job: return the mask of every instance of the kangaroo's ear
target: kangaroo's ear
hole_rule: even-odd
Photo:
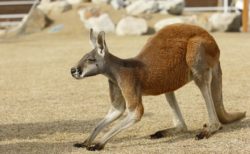
[[[103,56],[105,55],[105,52],[107,52],[107,47],[105,39],[105,32],[101,31],[98,35],[97,40],[98,49],[98,53]]]
[[[96,40],[97,40],[95,36],[94,35],[93,29],[91,27],[90,32],[90,43],[93,47],[94,49],[96,46]]]

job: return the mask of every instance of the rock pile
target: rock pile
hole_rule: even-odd
[[[231,32],[239,32],[242,24],[241,23],[242,19],[241,18],[241,14],[237,13],[215,13],[210,17],[208,22],[209,22],[211,27],[211,31]]]
[[[26,17],[23,21],[22,28],[20,29],[20,33],[32,33],[41,31],[47,24],[47,20],[45,15],[42,11],[38,9],[34,9],[30,15]]]
[[[41,0],[41,3],[36,7],[39,9],[45,14],[47,15],[51,13],[59,14],[67,11],[73,9],[71,8],[76,7],[78,6],[83,2],[89,2],[89,0],[61,0],[57,1],[47,0]]]
[[[51,13],[59,14],[63,12],[65,12],[71,9],[72,9],[72,5],[66,1],[56,1],[50,2],[50,0],[42,0],[40,4],[36,7],[39,9],[45,14],[47,15]]]
[[[193,25],[197,24],[197,17],[195,16],[189,16],[185,17],[177,17],[164,19],[157,22],[154,26],[155,30],[158,31],[164,27],[172,24],[183,23],[189,24],[193,24]]]
[[[101,13],[98,9],[94,8],[84,8],[86,9],[81,9],[78,11],[79,17],[80,15],[80,20],[83,22],[84,26],[88,29],[93,28],[94,31],[98,32],[102,31],[109,32],[114,32],[115,30],[115,25],[107,13]]]
[[[158,12],[169,13],[175,15],[181,15],[185,5],[185,1],[183,0],[92,0],[91,2],[96,4],[100,4],[104,3],[112,5],[112,6],[114,9],[118,9],[125,8],[128,14],[133,15],[137,15],[143,13],[154,13]]]
[[[185,5],[184,0],[156,0],[158,1],[152,0],[140,0],[136,1],[132,1],[131,3],[126,3],[127,5],[126,9],[127,13],[133,15],[137,15],[143,13],[157,13],[155,12],[169,13],[175,15],[181,15]]]
[[[109,4],[115,9],[124,9],[126,12],[126,16],[120,19],[116,26],[111,17],[106,13],[101,12],[99,9],[92,7],[87,7],[79,9],[78,13],[82,22],[87,29],[93,28],[95,32],[96,31],[114,32],[118,35],[142,35],[148,33],[149,29],[146,19],[142,18],[144,13],[158,13],[158,12],[167,14],[168,13],[174,15],[181,15],[183,11],[185,4],[185,0],[64,0],[56,1],[46,0],[42,0],[40,4],[29,19],[25,20],[25,23],[21,30],[25,33],[30,33],[38,31],[44,28],[46,24],[46,19],[49,14],[60,14],[73,8],[74,7],[78,8],[77,6],[83,2],[91,2],[96,4],[100,4],[104,3]],[[225,32],[232,31],[240,31],[241,23],[241,18],[240,14],[236,13],[216,13],[205,16],[179,16],[171,17],[164,19],[160,20],[154,24],[153,31],[158,31],[162,28],[169,25],[177,23],[182,23],[198,25],[210,31],[221,31]]]
[[[116,34],[119,35],[140,35],[145,34],[148,30],[148,28],[146,20],[142,18],[136,18],[131,16],[127,16],[129,17],[126,17],[120,20],[117,25],[116,30]]]
[[[133,15],[137,15],[143,13],[153,13],[157,12],[159,8],[158,7],[158,3],[155,1],[147,1],[147,2],[144,0],[138,0],[136,1],[135,1],[126,7],[126,10],[128,14]]]

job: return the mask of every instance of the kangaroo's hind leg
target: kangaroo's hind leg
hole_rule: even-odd
[[[217,60],[215,58],[211,57],[206,50],[205,45],[202,43],[205,43],[197,40],[195,42],[191,42],[189,45],[188,49],[190,49],[187,54],[193,54],[192,56],[192,60],[187,60],[193,75],[193,79],[200,90],[202,94],[205,101],[208,113],[209,119],[209,125],[204,125],[204,129],[201,133],[197,135],[197,139],[202,139],[205,137],[207,138],[221,128],[221,124],[217,116],[215,107],[214,102],[212,96],[211,88],[212,76],[213,60]]]
[[[214,133],[221,128],[221,124],[217,116],[214,104],[212,97],[211,90],[211,84],[212,74],[211,69],[208,69],[203,75],[202,80],[198,79],[194,79],[196,84],[199,88],[204,98],[206,105],[209,117],[209,125],[204,125],[204,128],[202,132],[195,137],[198,139],[203,139],[204,137],[208,138],[212,134]]]
[[[165,96],[171,108],[173,116],[173,120],[174,126],[173,128],[170,128],[158,131],[154,134],[150,135],[151,139],[155,139],[164,137],[168,135],[177,133],[185,131],[187,131],[187,127],[183,118],[177,102],[176,99],[174,92],[168,92],[170,93],[166,93]]]

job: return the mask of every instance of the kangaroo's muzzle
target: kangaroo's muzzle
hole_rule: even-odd
[[[81,69],[80,68],[72,67],[71,70],[71,74],[74,78],[79,79],[82,73]]]

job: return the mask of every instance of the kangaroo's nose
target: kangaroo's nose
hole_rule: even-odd
[[[77,69],[73,67],[72,69],[71,67],[71,74],[72,74],[76,73]]]

